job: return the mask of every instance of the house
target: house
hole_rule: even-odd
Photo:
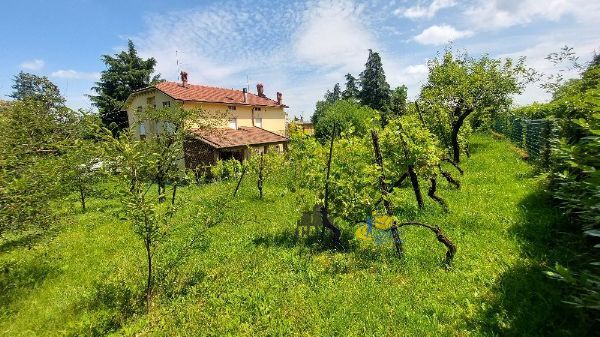
[[[314,135],[314,125],[313,123],[308,121],[304,121],[302,117],[299,119],[295,116],[294,120],[287,124],[290,131],[297,131],[307,135]]]
[[[129,125],[135,126],[134,137],[143,139],[159,132],[160,128],[151,121],[137,119],[149,107],[166,107],[178,103],[185,109],[202,109],[202,114],[199,118],[210,118],[215,127],[210,129],[198,127],[201,121],[189,121],[186,125],[188,133],[184,145],[186,167],[194,169],[200,166],[210,165],[220,159],[236,158],[241,161],[247,158],[252,151],[263,152],[269,149],[280,151],[284,149],[289,140],[285,137],[286,123],[286,114],[284,110],[287,106],[282,102],[282,94],[278,92],[276,100],[268,98],[264,93],[263,84],[257,84],[257,94],[250,93],[246,88],[238,90],[191,84],[187,83],[187,73],[181,72],[181,82],[162,82],[133,92],[125,102],[124,109],[127,113]]]

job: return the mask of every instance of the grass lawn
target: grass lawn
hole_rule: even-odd
[[[175,219],[172,239],[165,242],[157,256],[157,262],[164,270],[175,254],[174,247],[188,239],[204,222],[196,216],[199,210],[214,204],[225,216],[222,222],[204,230],[185,261],[161,277],[162,288],[156,295],[151,312],[146,316],[136,303],[145,283],[145,262],[142,242],[123,218],[117,198],[91,198],[88,213],[81,214],[75,195],[58,205],[61,215],[56,225],[43,235],[32,233],[4,238],[0,243],[0,334],[8,336],[29,335],[83,335],[111,333],[129,335],[341,335],[437,336],[442,335],[478,336],[511,335],[581,335],[587,333],[588,319],[560,301],[563,289],[541,273],[557,261],[569,266],[572,249],[561,242],[566,225],[561,223],[558,210],[550,204],[543,191],[544,176],[536,175],[533,168],[521,159],[507,141],[494,140],[490,135],[475,135],[472,139],[472,157],[464,160],[461,191],[442,183],[438,193],[449,202],[450,212],[446,214],[429,198],[424,212],[419,212],[408,187],[402,190],[405,202],[397,207],[401,218],[439,224],[458,247],[453,268],[447,272],[440,266],[445,250],[430,232],[415,228],[402,228],[406,252],[402,261],[395,258],[391,246],[364,247],[352,241],[342,252],[325,249],[311,239],[296,239],[294,232],[300,213],[296,195],[267,179],[264,200],[258,200],[254,179],[246,179],[236,200],[224,202],[216,196],[232,195],[234,181],[181,188],[177,203],[183,205]],[[343,227],[344,237],[352,237],[355,228]]]

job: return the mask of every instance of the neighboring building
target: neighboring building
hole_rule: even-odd
[[[286,114],[284,110],[287,106],[282,102],[282,94],[277,92],[277,100],[268,99],[264,94],[263,85],[257,83],[257,94],[248,93],[246,89],[238,90],[187,84],[187,73],[181,72],[182,83],[162,82],[152,86],[138,90],[131,94],[126,101],[123,109],[127,111],[129,125],[136,126],[134,136],[140,139],[153,136],[159,129],[155,123],[146,120],[140,121],[137,116],[150,106],[155,107],[163,107],[178,103],[185,109],[201,109],[205,114],[199,118],[211,118],[216,128],[210,129],[198,129],[198,122],[190,121],[187,127],[189,134],[184,145],[186,167],[191,168],[212,164],[217,160],[233,158],[244,160],[250,153],[250,149],[260,152],[265,151],[270,147],[276,150],[283,150],[289,139],[285,137],[286,123]]]
[[[295,130],[301,131],[303,133],[309,135],[314,135],[314,125],[312,122],[304,121],[303,118],[298,119],[296,116],[293,121],[291,121],[288,125],[290,131]]]

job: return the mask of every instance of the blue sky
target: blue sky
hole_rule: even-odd
[[[575,48],[583,61],[590,59],[594,50],[600,50],[600,31],[592,24],[600,15],[600,2],[579,0],[492,0],[354,1],[349,0],[291,1],[238,0],[234,1],[175,1],[137,0],[106,1],[74,0],[54,1],[10,0],[3,3],[0,19],[1,40],[0,59],[0,98],[6,99],[11,90],[12,77],[21,70],[47,76],[58,85],[72,108],[90,108],[86,95],[104,67],[99,56],[119,52],[131,38],[143,56],[157,58],[157,70],[166,80],[177,80],[176,50],[182,70],[189,72],[189,82],[241,89],[248,81],[253,91],[257,82],[262,82],[268,95],[274,97],[276,91],[282,91],[291,115],[308,117],[325,91],[337,82],[344,83],[344,74],[350,72],[357,76],[363,68],[370,48],[381,53],[388,81],[392,86],[407,84],[411,98],[417,95],[426,75],[426,62],[452,40],[455,47],[476,55],[487,53],[495,57],[527,56],[529,65],[545,73],[556,71],[543,57],[566,44]],[[522,103],[547,99],[547,93],[532,85],[515,101]]]

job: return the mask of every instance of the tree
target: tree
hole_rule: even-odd
[[[342,93],[341,97],[346,100],[357,99],[358,99],[359,95],[359,90],[357,86],[356,79],[352,74],[349,73],[345,75],[346,80],[345,89]]]
[[[386,80],[381,59],[378,53],[369,49],[369,54],[368,59],[365,65],[365,70],[360,75],[360,79],[361,89],[359,95],[361,103],[381,112],[384,111],[389,102],[390,96],[390,87]]]
[[[59,88],[46,77],[23,72],[22,71],[14,77],[13,93],[8,96],[18,100],[22,100],[29,99],[44,103],[45,106],[49,108],[51,107],[55,108],[64,106],[65,100],[61,95]]]
[[[90,95],[93,105],[97,107],[100,113],[104,125],[115,131],[120,131],[127,127],[127,115],[120,110],[129,95],[134,91],[143,88],[160,81],[160,74],[152,76],[156,62],[155,58],[144,59],[138,56],[133,42],[129,39],[127,51],[123,51],[113,56],[109,55],[103,55],[102,60],[108,69],[102,71],[101,78],[92,89],[98,95]]]
[[[332,104],[341,99],[341,94],[339,84],[338,82],[334,86],[333,91],[327,90],[322,100],[316,102],[315,111],[311,117],[311,121],[315,126],[318,122],[319,118],[325,114],[325,112]]]
[[[62,183],[66,186],[70,186],[72,191],[76,192],[79,195],[82,211],[86,213],[86,201],[90,194],[94,192],[96,183],[100,181],[104,175],[105,158],[101,138],[97,136],[110,131],[103,129],[99,116],[91,114],[82,113],[79,117],[77,122],[74,126],[76,134],[72,143],[65,150],[64,160],[62,161],[64,174]]]
[[[407,114],[407,87],[404,85],[401,86],[397,87],[391,92],[389,105],[385,115],[384,116],[386,120],[386,125],[388,120]]]
[[[442,130],[442,134],[437,134],[440,139],[449,139],[453,161],[457,164],[460,160],[460,152],[466,148],[459,143],[459,135],[466,119],[474,112],[480,115],[491,115],[507,109],[512,102],[512,95],[522,92],[526,83],[532,80],[530,71],[524,66],[524,57],[515,62],[511,59],[501,60],[493,59],[486,55],[478,59],[471,57],[466,53],[456,54],[451,50],[447,50],[441,58],[435,58],[428,63],[429,70],[428,81],[423,87],[419,100],[421,104],[423,114],[428,115],[428,121],[434,133],[438,130]],[[437,123],[444,123],[439,127],[434,125]]]
[[[155,287],[156,257],[158,249],[171,233],[171,219],[176,212],[175,201],[177,186],[185,176],[185,168],[182,161],[184,153],[183,144],[186,136],[185,123],[190,120],[199,121],[199,127],[208,128],[213,126],[219,120],[198,118],[202,110],[187,110],[178,105],[174,105],[170,107],[158,108],[151,108],[136,115],[137,121],[144,121],[153,127],[157,131],[143,140],[134,140],[134,131],[137,125],[131,125],[127,131],[122,133],[115,139],[109,136],[105,137],[108,142],[108,149],[121,179],[127,186],[123,201],[126,210],[135,232],[143,241],[146,258],[147,275],[146,282],[146,303],[149,310]],[[167,183],[171,183],[171,202],[166,202]],[[157,197],[150,197],[146,195],[155,184],[157,188]]]
[[[0,184],[0,235],[7,230],[22,230],[30,228],[45,228],[50,222],[53,213],[49,203],[68,192],[60,183],[64,173],[61,169],[65,153],[76,137],[74,125],[78,118],[75,112],[63,106],[49,107],[47,99],[39,101],[30,98],[13,102],[0,115]]]
[[[378,116],[374,110],[366,106],[362,106],[357,102],[342,100],[337,101],[337,102],[330,104],[320,116],[315,125],[315,137],[324,142],[330,138],[334,124],[338,133],[344,132],[354,134],[363,135],[367,132],[369,128],[373,127]]]

